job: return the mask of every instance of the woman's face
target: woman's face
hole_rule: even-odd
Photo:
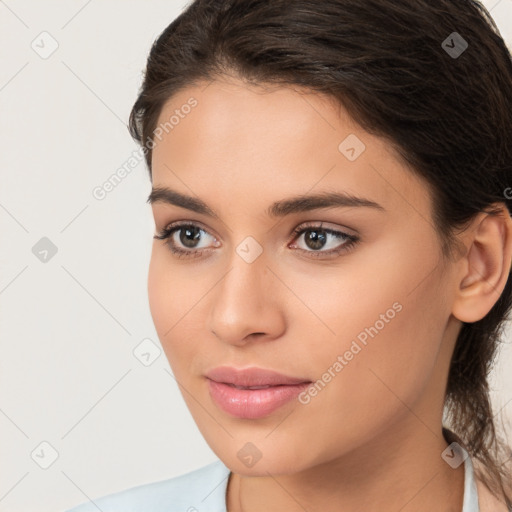
[[[405,167],[385,140],[369,135],[328,99],[289,88],[263,90],[240,82],[219,80],[182,90],[168,101],[161,113],[155,134],[152,167],[153,189],[169,189],[206,205],[207,209],[172,205],[170,194],[154,194],[151,201],[157,234],[176,222],[185,224],[166,240],[154,239],[148,281],[150,308],[159,338],[191,414],[210,447],[234,472],[248,475],[283,474],[302,470],[348,456],[363,456],[364,449],[392,451],[397,438],[439,435],[445,381],[458,325],[450,312],[454,273],[442,264],[439,242],[434,230],[427,187]],[[219,366],[267,368],[311,385],[238,391],[225,384],[214,384],[205,376]],[[357,201],[313,205],[305,199],[328,194],[348,195]],[[289,392],[290,399],[278,402],[276,397]],[[171,253],[170,243],[183,254]]]

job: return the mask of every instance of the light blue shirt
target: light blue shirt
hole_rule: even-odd
[[[217,461],[180,476],[161,481],[137,486],[90,501],[68,510],[65,512],[217,512],[226,512],[226,492],[230,470],[218,459]],[[464,484],[463,507],[461,512],[479,512],[478,495],[471,458],[467,455],[464,462]],[[468,453],[458,445],[453,447],[457,456],[462,456]]]

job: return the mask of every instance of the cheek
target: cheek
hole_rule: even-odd
[[[436,266],[434,253],[422,262],[413,253],[399,252],[383,247],[379,254],[393,256],[376,259],[374,253],[368,261],[361,255],[335,273],[333,268],[326,268],[309,276],[303,273],[287,280],[294,283],[293,290],[316,315],[307,315],[307,321],[297,308],[297,332],[315,332],[314,340],[305,340],[313,357],[316,377],[321,378],[328,370],[344,377],[331,387],[338,388],[344,399],[367,402],[378,401],[386,394],[393,400],[393,391],[409,404],[426,387],[433,372],[443,333],[444,304],[438,287],[440,276],[431,270]],[[339,355],[344,360],[333,369]]]
[[[156,241],[153,246],[148,273],[148,297],[150,310],[155,327],[162,343],[164,342],[163,334],[172,326],[170,315],[173,315],[174,308],[172,302],[172,289],[175,285],[170,278],[170,274],[167,270],[161,254],[161,248],[156,248]]]
[[[194,279],[194,270],[186,270],[173,264],[164,247],[153,247],[148,273],[148,295],[150,311],[154,325],[163,349],[174,373],[177,376],[183,374],[181,367],[188,371],[191,362],[197,354],[201,354],[201,341],[204,337],[203,329],[204,324],[196,319],[205,312],[201,310],[204,305],[205,283],[199,279]]]
[[[329,333],[315,318],[309,324],[309,331],[324,334],[309,345],[309,359],[316,385],[314,395],[304,398],[303,414],[308,418],[321,418],[323,432],[337,441],[341,451],[371,438],[379,431],[402,417],[411,416],[409,410],[428,389],[434,370],[443,332],[443,303],[440,299],[435,273],[417,286],[422,276],[428,275],[428,264],[420,271],[414,262],[405,258],[401,261],[396,258],[394,265],[378,267],[378,281],[369,275],[356,272],[354,276],[343,275],[338,281],[317,279],[323,293],[317,290],[306,297],[316,304],[312,308],[336,334]],[[304,421],[297,428],[301,438],[313,439],[321,453],[327,457],[332,454],[322,452],[324,443],[318,437],[318,422]],[[300,297],[301,290],[294,287]]]
[[[152,251],[148,273],[148,296],[151,313],[157,330],[161,333],[166,333],[172,328],[166,337],[170,337],[178,326],[178,322],[198,301],[201,296],[201,284],[198,279],[194,279],[194,269],[185,269],[174,263],[166,248],[155,244]],[[187,318],[182,318],[186,322]],[[176,328],[172,327],[176,324]]]
[[[166,353],[173,340],[177,339],[177,334],[186,323],[186,313],[191,308],[192,302],[187,297],[193,295],[193,280],[183,278],[187,274],[176,270],[174,265],[170,264],[169,256],[165,254],[165,248],[153,246],[148,275],[148,293],[149,305],[154,325],[162,345]]]

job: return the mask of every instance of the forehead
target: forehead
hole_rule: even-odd
[[[344,130],[357,130],[357,125],[332,98],[296,87],[280,87],[272,85],[250,85],[234,78],[226,78],[186,88],[180,91],[165,103],[156,125],[164,126],[170,119],[172,125],[161,135],[166,136],[168,132],[174,136],[169,142],[176,145],[192,131],[201,140],[217,141],[217,147],[233,146],[234,139],[241,143],[253,142],[266,143],[270,152],[275,153],[277,148],[284,149],[287,144],[295,146],[301,143],[310,143],[317,139],[325,136],[325,132],[339,132],[337,136],[341,136]],[[325,140],[326,146],[333,141]],[[230,135],[229,139],[224,138],[226,134]],[[244,143],[241,150],[247,149]],[[195,105],[189,108],[190,103]]]
[[[249,85],[233,79],[203,83],[183,89],[166,102],[160,114],[157,125],[163,128],[160,137],[155,139],[152,162],[153,186],[167,186],[190,193],[211,198],[214,192],[225,199],[265,197],[265,208],[270,201],[287,196],[327,190],[338,190],[371,198],[387,208],[401,210],[415,208],[428,213],[430,205],[425,183],[412,173],[386,140],[367,133],[348,114],[345,109],[331,98],[299,88]]]

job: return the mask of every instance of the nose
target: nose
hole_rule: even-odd
[[[218,338],[226,343],[242,346],[252,340],[270,340],[280,337],[285,327],[285,314],[281,300],[283,285],[269,268],[263,254],[250,264],[236,254],[231,260],[231,267],[223,279],[218,283],[210,300],[212,305],[209,318],[209,328]]]

